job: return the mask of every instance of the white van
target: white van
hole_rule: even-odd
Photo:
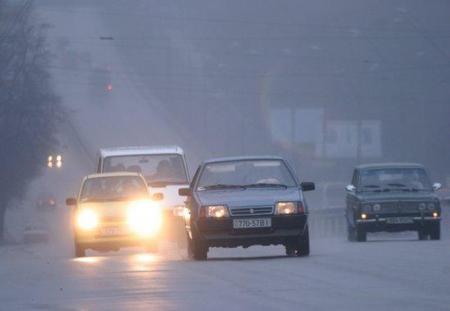
[[[159,146],[143,147],[124,147],[100,149],[98,159],[97,173],[117,172],[121,171],[136,172],[142,174],[146,180],[151,194],[158,196],[162,196],[159,201],[166,214],[181,216],[184,211],[184,197],[179,196],[178,191],[179,188],[188,187],[190,179],[185,157],[183,150],[177,146]]]

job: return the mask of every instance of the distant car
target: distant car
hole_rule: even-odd
[[[433,240],[440,240],[440,229],[441,211],[439,199],[434,192],[442,186],[437,183],[432,185],[424,167],[418,164],[394,163],[390,164],[378,164],[362,165],[355,168],[351,185],[347,185],[346,214],[348,229],[348,240],[353,241],[366,241],[368,232],[386,231],[390,232],[407,231],[417,231],[419,239],[423,240],[429,237]]]
[[[84,257],[86,249],[105,250],[117,250],[123,247],[140,245],[146,247],[150,252],[157,249],[159,232],[162,224],[161,212],[157,202],[152,201],[143,177],[136,173],[123,172],[121,173],[97,174],[86,176],[82,183],[78,198],[70,198],[66,200],[66,205],[74,207],[73,220],[75,251],[75,257]]]
[[[187,196],[187,211],[185,215],[189,257],[199,260],[206,260],[209,247],[248,247],[254,245],[273,245],[280,244],[285,246],[287,255],[307,256],[310,252],[308,222],[308,210],[302,191],[314,190],[314,183],[300,183],[288,163],[280,157],[237,157],[211,160],[205,162],[200,165],[189,188],[183,188],[179,190],[180,195]]]
[[[27,244],[38,243],[44,243],[48,242],[49,234],[47,230],[43,226],[34,224],[34,225],[31,224],[26,226],[23,232],[23,242]]]
[[[183,216],[185,204],[184,205],[185,198],[178,194],[178,189],[189,186],[189,173],[184,152],[179,146],[141,146],[139,147],[126,147],[108,148],[100,149],[98,160],[97,172],[102,173],[126,171],[139,173],[143,175],[146,181],[151,194],[159,199],[159,203],[163,211],[164,221],[164,229],[165,235],[174,239],[184,239],[184,226],[183,219],[177,216]]]

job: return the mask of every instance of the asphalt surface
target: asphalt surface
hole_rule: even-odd
[[[215,310],[428,310],[448,310],[450,303],[448,292],[450,284],[450,251],[448,240],[436,241],[417,241],[414,234],[372,236],[367,243],[350,243],[340,239],[312,240],[312,255],[307,258],[290,258],[283,256],[283,247],[254,247],[247,249],[212,249],[207,262],[197,262],[186,259],[185,250],[180,250],[170,243],[163,244],[157,254],[146,254],[137,249],[131,249],[108,253],[89,252],[87,258],[72,259],[67,244],[4,246],[0,254],[0,310]]]

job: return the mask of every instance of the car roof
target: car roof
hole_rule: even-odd
[[[102,148],[100,150],[100,155],[103,159],[105,157],[116,156],[139,155],[146,155],[169,154],[175,154],[184,155],[184,152],[182,148],[178,146],[130,146],[128,147]]]
[[[283,161],[285,160],[281,157],[277,156],[271,156],[267,155],[269,156],[244,156],[228,157],[214,158],[203,161],[202,165],[206,164],[224,162],[236,161],[255,160],[279,160]]]
[[[89,179],[107,177],[115,177],[132,176],[141,177],[141,174],[134,172],[112,172],[108,173],[101,173],[91,174],[85,177],[85,179]]]
[[[373,163],[371,164],[367,164],[356,166],[356,170],[373,169],[394,168],[424,168],[424,166],[420,164],[416,163]]]

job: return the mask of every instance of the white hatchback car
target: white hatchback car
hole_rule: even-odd
[[[184,152],[179,146],[153,146],[149,147],[141,146],[139,147],[124,147],[100,149],[98,157],[98,162],[97,173],[103,173],[124,171],[141,173],[143,175],[148,185],[150,192],[154,199],[159,201],[164,213],[164,227],[168,237],[174,237],[178,240],[184,241],[184,229],[182,217],[175,216],[184,216],[185,198],[178,194],[178,189],[188,187],[190,178]]]

